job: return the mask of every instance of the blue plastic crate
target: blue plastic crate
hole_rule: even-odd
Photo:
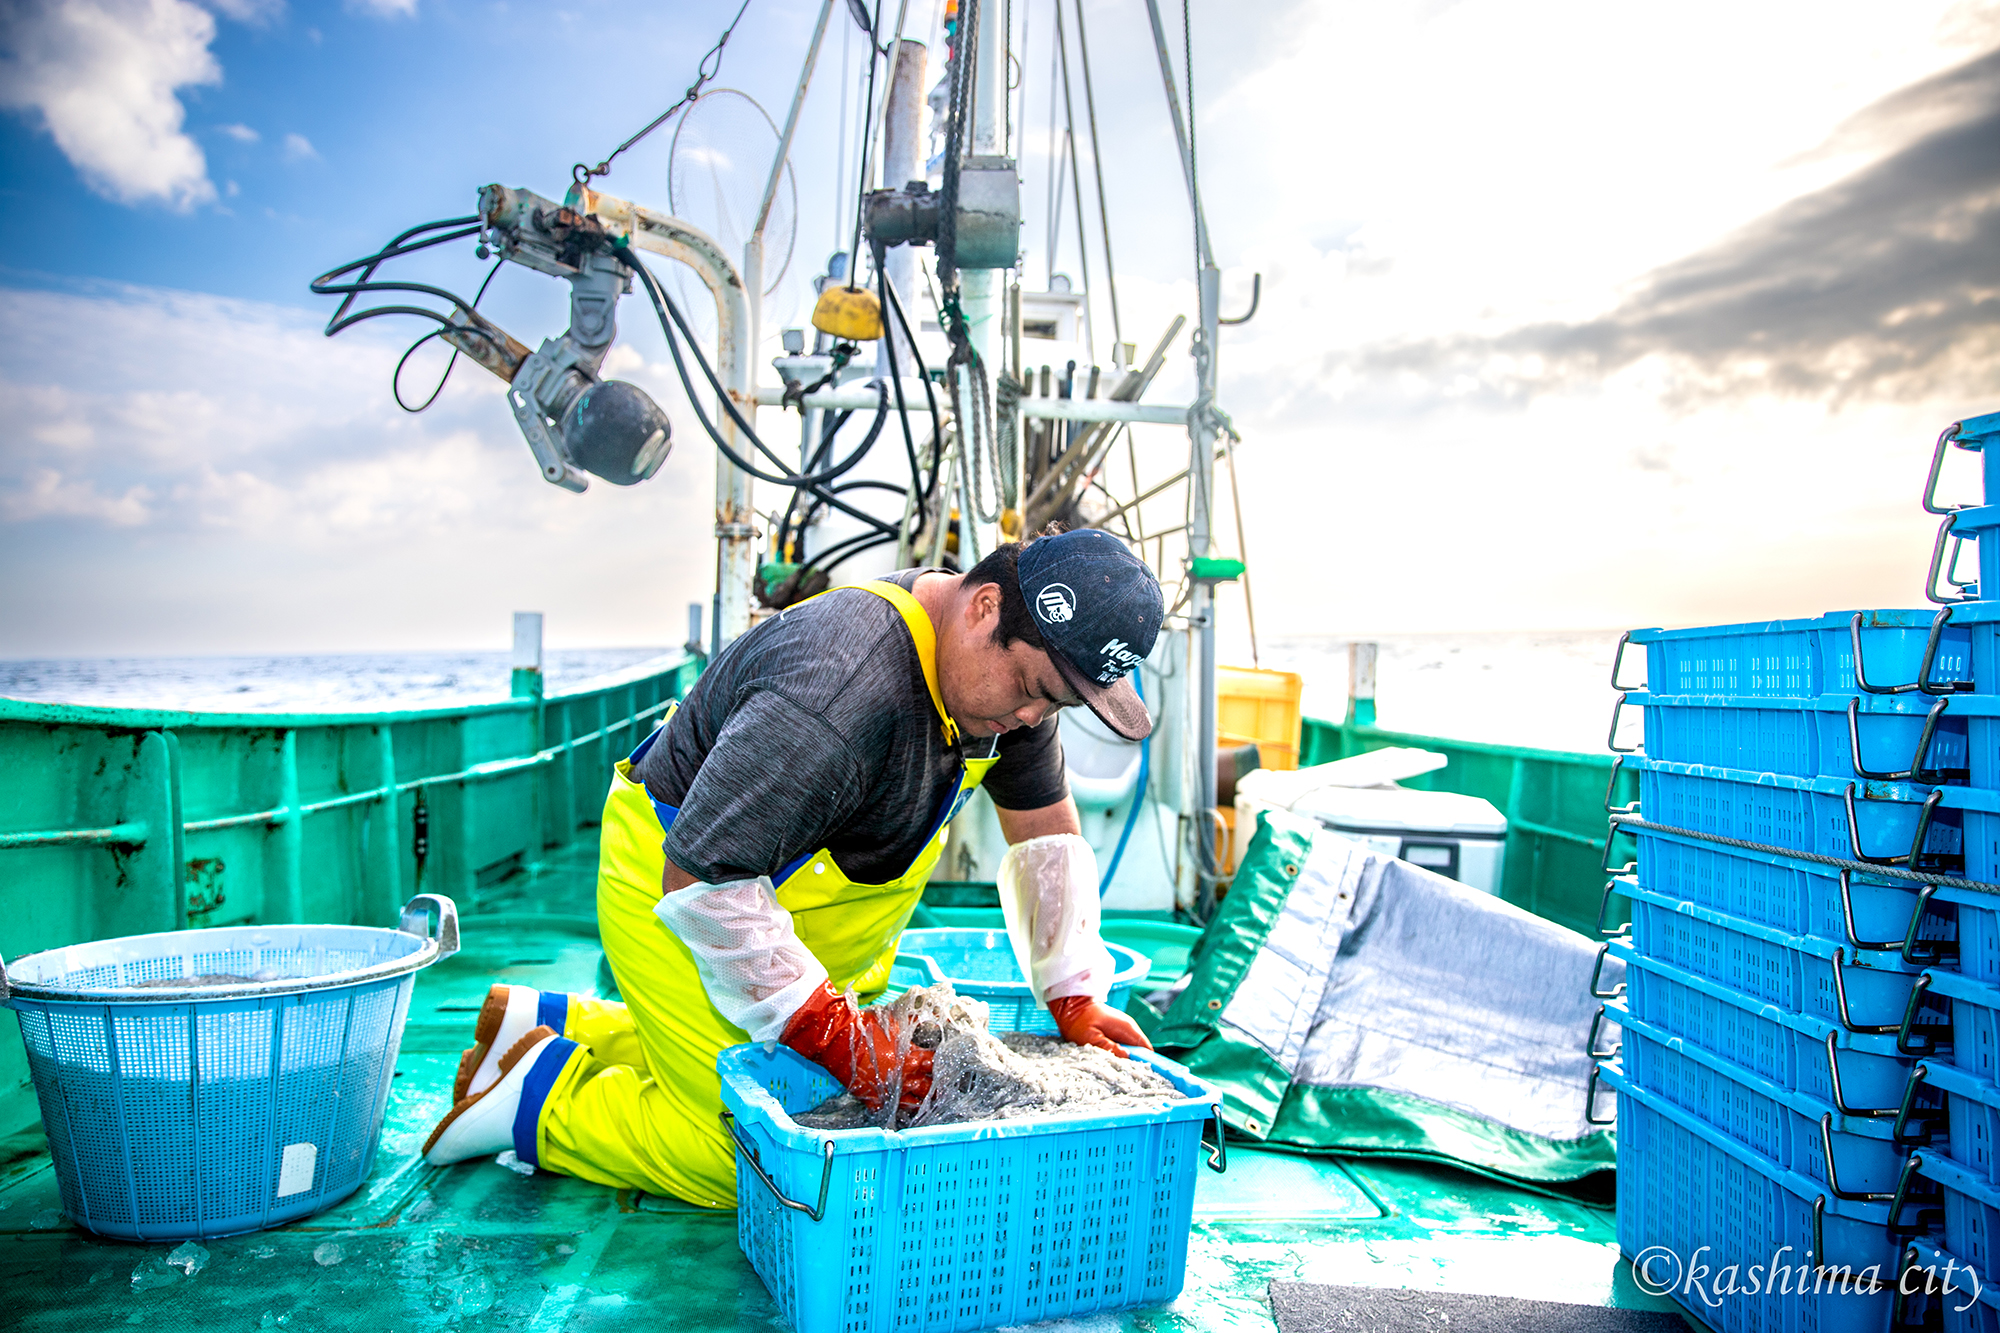
[[[1919,1126],[1922,1132],[1911,1135],[1936,1151],[1943,1151],[1952,1161],[1989,1183],[2000,1184],[2000,1087],[1942,1059],[1920,1060],[1912,1076],[1919,1089],[1930,1089],[1945,1096],[1948,1116]]]
[[[1928,970],[1923,977],[1929,994],[1949,1002],[1949,1045],[1934,1057],[1988,1082],[2000,1081],[2000,985],[1943,969]]]
[[[1968,695],[1938,700],[1923,694],[1822,696],[1814,701],[1631,693],[1623,704],[1644,709],[1644,754],[1668,762],[1809,777],[1910,779],[1921,773],[1930,782],[1975,780],[1968,759]],[[1981,756],[1988,772],[2000,776],[2000,754]],[[1994,726],[1989,746],[2000,747],[2000,726]],[[1861,763],[1854,759],[1858,740]]]
[[[1655,759],[1633,758],[1640,771],[1640,814],[1652,822],[1740,839],[1778,848],[1860,859],[1909,856],[1921,830],[1924,864],[1955,868],[1964,856],[1962,810],[1978,804],[2000,806],[2000,796],[1967,788],[1931,788],[1913,784],[1803,777],[1673,763]]]
[[[1646,649],[1646,689],[1657,695],[1811,699],[1856,691],[1852,619],[1859,614],[1864,674],[1872,685],[1916,683],[1923,669],[1936,608],[1834,612],[1815,618],[1673,630],[1649,629],[1631,631],[1628,642]],[[1969,636],[1954,619],[1944,630],[1925,679],[1934,682],[1969,679]],[[1638,689],[1615,679],[1614,687]]]
[[[1640,954],[1624,941],[1613,941],[1608,949],[1625,963],[1625,1006],[1634,1017],[1782,1088],[1807,1094],[1818,1101],[1856,1111],[1899,1108],[1915,1060],[1898,1049],[1896,1035],[1851,1032],[1836,1022],[1770,1004],[1666,962]],[[1943,1019],[1943,1005],[1925,1006],[1921,1015],[1932,1031]]]
[[[1906,1223],[1929,1221],[1935,1231],[1941,1231],[1942,1249],[1961,1262],[1971,1265],[1979,1275],[1982,1292],[1991,1286],[1991,1275],[2000,1273],[2000,1188],[1931,1147],[1915,1153],[1918,1174],[1938,1187],[1941,1199],[1926,1199],[1921,1205],[1905,1200],[1898,1220]],[[1918,1216],[1920,1207],[1932,1213],[1930,1217]],[[1961,1326],[1978,1327],[1977,1321]]]
[[[422,894],[405,909],[403,930],[323,925],[247,926],[168,932],[91,942],[24,956],[0,973],[0,998],[16,1012],[66,1215],[91,1232],[127,1240],[221,1237],[291,1222],[328,1208],[358,1188],[372,1167],[415,972],[457,950],[457,916],[449,898]],[[224,974],[271,980],[135,989],[138,984]]]
[[[1659,1250],[1673,1254],[1681,1266],[1670,1295],[1708,1326],[1729,1333],[1884,1333],[1901,1249],[1886,1229],[1888,1205],[1840,1199],[1825,1185],[1786,1169],[1632,1083],[1614,1066],[1603,1077],[1619,1094],[1617,1227],[1620,1249],[1631,1260],[1653,1259],[1646,1271],[1662,1284],[1671,1271]],[[1774,1262],[1787,1268],[1785,1290],[1725,1295],[1714,1292],[1713,1276],[1732,1263],[1745,1286],[1752,1265],[1767,1273]],[[1828,1290],[1832,1280],[1813,1281],[1811,1255],[1856,1274],[1873,1267],[1889,1281],[1873,1293]],[[1690,1290],[1685,1277],[1696,1262],[1706,1267],[1708,1279]]]
[[[1667,898],[1696,903],[1747,920],[1797,934],[1809,934],[1859,948],[1886,948],[1906,942],[1920,901],[1917,886],[1910,882],[1843,872],[1819,863],[1634,828],[1639,882]],[[1921,948],[1954,939],[1956,908],[1938,905],[1947,893],[1941,889],[1916,927]],[[2000,938],[1994,939],[1994,965],[2000,968]]]
[[[804,1130],[790,1119],[839,1090],[825,1071],[786,1048],[742,1044],[718,1056],[722,1100],[737,1136],[738,1243],[796,1333],[946,1333],[1164,1304],[1182,1291],[1202,1127],[1217,1116],[1218,1094],[1178,1065],[1143,1049],[1131,1053],[1161,1070],[1185,1096],[1154,1109],[1095,1116],[1043,1117],[906,1130]]]
[[[1893,1028],[1903,1020],[1921,967],[1904,961],[1900,953],[1854,950],[1844,944],[1748,922],[1713,909],[1667,897],[1633,884],[1621,889],[1632,901],[1632,946],[1644,956],[1661,960],[1762,1002],[1833,1021],[1850,1028]]]
[[[1927,1309],[1935,1312],[1943,1333],[2000,1333],[2000,1289],[1993,1288],[1981,1273],[1976,1291],[1963,1272],[1968,1266],[1963,1259],[1944,1248],[1938,1236],[1920,1235],[1908,1240],[1906,1276],[1899,1276],[1898,1284],[1913,1293],[1904,1306],[1909,1327],[1919,1327]],[[1927,1297],[1920,1293],[1927,1280],[1937,1285]],[[1947,1281],[1951,1290],[1940,1290]]]
[[[1935,891],[1934,901],[1944,904],[1955,920],[1955,951],[1958,970],[1967,976],[1990,982],[2000,982],[2000,895],[1970,890],[1942,888]]]
[[[990,1031],[1054,1032],[1054,1020],[1023,976],[1006,931],[967,927],[932,927],[904,930],[898,945],[888,988],[891,992],[948,981],[958,993],[987,1004]],[[1151,968],[1151,960],[1139,951],[1106,941],[1115,969],[1108,1005],[1124,1011],[1133,985],[1143,979]]]
[[[1828,1103],[1777,1085],[1623,1012],[1615,1001],[1609,1007],[1620,1021],[1622,1041],[1620,1063],[1628,1079],[1795,1173],[1849,1190],[1893,1191],[1905,1163],[1908,1149],[1895,1142],[1893,1118],[1845,1115]],[[1934,1111],[1943,1098],[1933,1091],[1926,1107]],[[1829,1147],[1833,1157],[1833,1172],[1826,1167]]]

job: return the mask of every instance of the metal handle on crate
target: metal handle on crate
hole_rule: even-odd
[[[1843,795],[1851,850],[1854,860],[1877,865],[1910,865],[1913,869],[1926,841],[1933,815],[1941,799],[1942,791],[1932,790],[1923,803],[1910,851],[1901,856],[1883,857],[1866,855],[1862,850],[1859,841],[1855,799],[1855,783],[1848,783]]]
[[[1901,948],[1901,941],[1865,941],[1860,938],[1856,925],[1852,899],[1850,869],[1842,868],[1838,875],[1838,887],[1845,929],[1849,942],[1858,950],[1886,951]],[[1910,930],[1914,933],[1918,923],[1913,921]]]
[[[1927,966],[1958,957],[1959,948],[1957,940],[1921,940],[1918,933],[1927,914],[1930,903],[1939,886],[1934,884],[1925,884],[1921,889],[1900,951],[1906,962],[1920,966]]]
[[[1622,828],[1622,821],[1615,817],[1617,813],[1639,814],[1636,801],[1633,809],[1627,812],[1614,812],[1614,817],[1610,821],[1601,856],[1600,869],[1610,875],[1623,875],[1635,873],[1638,861],[1635,860],[1615,869],[1610,864],[1611,849],[1616,837]]]
[[[1826,1195],[1817,1195],[1812,1206],[1811,1223],[1812,1253],[1815,1281],[1827,1275],[1844,1275],[1849,1284],[1846,1290],[1858,1294],[1878,1294],[1892,1289],[1888,1283],[1880,1279],[1870,1278],[1868,1287],[1861,1286],[1859,1274],[1867,1269],[1856,1270],[1846,1265],[1826,1263],[1826,1249],[1824,1241],[1824,1218]]]
[[[1641,744],[1630,747],[1621,747],[1616,744],[1619,724],[1628,696],[1626,692],[1620,692],[1615,702],[1607,737],[1607,749],[1618,755],[1643,752],[1643,732]],[[1607,793],[1607,806],[1609,798]]]
[[[1593,1019],[1586,1043],[1586,1056],[1594,1062],[1616,1058],[1622,1050],[1622,1043],[1605,1051],[1598,1050],[1596,1043],[1603,1021],[1607,1016],[1607,1007],[1601,1004]]]
[[[1614,930],[1606,930],[1605,919],[1611,898],[1618,893],[1618,881],[1615,877],[1607,880],[1596,921],[1596,932],[1601,939],[1609,940],[1629,937],[1631,933],[1631,926],[1629,922]]]
[[[1901,1054],[1920,1057],[1927,1057],[1936,1053],[1938,1046],[1937,1038],[1931,1033],[1922,1031],[1916,1021],[1924,997],[1930,986],[1929,974],[1921,974],[1913,985],[1902,1023],[1895,1030],[1897,1036],[1896,1047]]]
[[[1203,1146],[1209,1149],[1206,1165],[1219,1174],[1227,1172],[1226,1131],[1220,1101],[1211,1104],[1212,1112],[1212,1119],[1215,1129],[1215,1141],[1213,1145],[1208,1144],[1206,1140],[1202,1141]]]
[[[450,957],[460,950],[460,939],[457,910],[454,901],[446,895],[425,893],[413,896],[403,907],[399,923],[400,931],[426,939],[435,938],[438,945],[438,961]],[[436,921],[434,935],[430,914],[427,908],[436,911]]]
[[[1944,1212],[1941,1207],[1920,1208],[1914,1223],[1906,1223],[1901,1220],[1903,1209],[1910,1200],[1910,1188],[1920,1177],[1921,1156],[1913,1152],[1905,1163],[1899,1178],[1897,1189],[1892,1197],[1886,1227],[1890,1235],[1901,1238],[1911,1237],[1931,1231],[1943,1224]]]
[[[1919,1118],[1915,1099],[1919,1088],[1927,1079],[1927,1066],[1920,1062],[1913,1067],[1892,1130],[1892,1141],[1900,1146],[1921,1146],[1930,1143],[1936,1131],[1933,1118],[1927,1111]],[[1948,1118],[1948,1106],[1942,1110]],[[1919,1119],[1920,1123],[1914,1127],[1912,1122]]]
[[[1942,521],[1935,541],[1925,585],[1926,598],[1933,603],[1946,606],[1977,600],[1977,580],[1961,581],[1954,576],[1964,539],[1951,531],[1955,515],[1948,514]],[[1941,573],[1962,595],[1952,596],[1940,596],[1937,590],[1937,583]],[[1944,553],[1948,538],[1951,544],[1951,553],[1948,559]]]
[[[1878,1108],[1851,1107],[1846,1104],[1837,1059],[1836,1034],[1828,1031],[1825,1040],[1831,1090],[1831,1100],[1836,1110],[1844,1117],[1879,1119],[1897,1116],[1896,1107]]]
[[[1636,685],[1621,684],[1619,679],[1625,650],[1631,640],[1633,632],[1628,630],[1622,633],[1617,645],[1610,677],[1611,689],[1621,692],[1648,687],[1646,681]]]
[[[1614,1125],[1617,1119],[1616,1112],[1608,1118],[1598,1118],[1594,1114],[1601,1071],[1601,1066],[1593,1062],[1586,1088],[1586,1097],[1585,1118],[1587,1123],[1598,1125]]]
[[[1932,681],[1931,676],[1935,668],[1937,655],[1941,646],[1943,632],[1950,623],[1954,608],[1946,605],[1934,616],[1919,669],[1917,684],[1921,692],[1934,695],[1973,691],[1977,686],[1973,680]]]
[[[783,1207],[806,1214],[814,1223],[823,1220],[829,1194],[835,1149],[834,1141],[827,1139],[824,1144],[824,1160],[817,1205],[809,1206],[786,1196],[763,1166],[756,1149],[737,1128],[732,1112],[724,1108],[719,1114],[721,1122],[757,1177]]]
[[[1829,1111],[1820,1117],[1820,1133],[1829,1188],[1838,1199],[1859,1202],[1892,1202],[1897,1197],[1895,1192],[1876,1192],[1844,1190],[1838,1183],[1832,1140],[1832,1115]]]
[[[1607,814],[1613,816],[1640,813],[1640,802],[1636,799],[1626,806],[1616,806],[1612,804],[1625,752],[1621,752],[1612,764],[1604,801],[1604,807]],[[1615,735],[1616,719],[1614,714],[1613,731]]]
[[[1855,1023],[1851,1017],[1844,982],[1844,949],[1836,948],[1832,960],[1836,1013],[1841,1026],[1849,1032],[1868,1035],[1885,1035],[1900,1032],[1902,1025],[1894,1023],[1883,1025],[1865,1025]]]
[[[1609,941],[1600,946],[1592,974],[1589,987],[1592,998],[1606,1000],[1622,996],[1626,990],[1626,982],[1620,981],[1611,991],[1600,991],[1598,986],[1604,964],[1608,956]]]
[[[1958,438],[1962,422],[1954,422],[1942,431],[1935,444],[1923,497],[1923,507],[1925,512],[1935,515],[1948,515],[1968,506],[1958,505],[1940,508],[1936,502],[1936,489],[1941,473],[1942,463],[1946,455],[1947,447]]]

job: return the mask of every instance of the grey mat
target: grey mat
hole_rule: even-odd
[[[1689,1326],[1678,1314],[1422,1290],[1273,1282],[1268,1290],[1279,1333],[1461,1333],[1687,1333]]]

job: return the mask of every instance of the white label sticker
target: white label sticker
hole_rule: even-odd
[[[317,1153],[316,1144],[302,1142],[288,1145],[282,1151],[280,1170],[276,1196],[281,1199],[310,1189],[314,1182]]]

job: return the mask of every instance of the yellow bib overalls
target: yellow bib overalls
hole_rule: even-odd
[[[661,838],[676,812],[651,800],[643,784],[631,777],[633,763],[658,736],[658,732],[616,768],[602,815],[598,908],[600,935],[625,1003],[577,995],[544,1010],[544,1021],[559,1017],[567,1058],[552,1079],[532,1079],[524,1098],[542,1095],[534,1135],[535,1155],[543,1168],[617,1187],[633,1187],[707,1206],[733,1207],[735,1196],[734,1148],[719,1120],[718,1052],[749,1038],[720,1015],[708,998],[687,949],[656,916],[665,864]],[[949,819],[997,761],[997,740],[993,754],[964,760],[960,784],[935,813],[932,835],[906,871],[888,883],[856,884],[823,848],[775,875],[777,900],[790,912],[798,935],[825,967],[836,987],[854,989],[864,1000],[884,990],[899,938],[944,847]],[[958,738],[937,688],[935,632],[915,597],[892,583],[854,585],[887,599],[900,614],[916,648],[930,695],[948,742]]]

